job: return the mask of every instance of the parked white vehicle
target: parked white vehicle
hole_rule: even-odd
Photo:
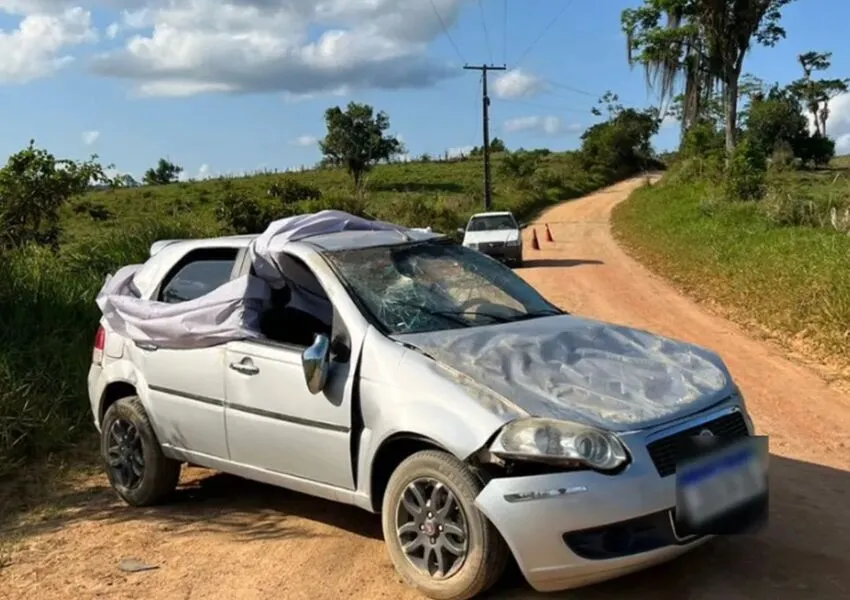
[[[469,220],[465,229],[458,230],[463,236],[462,245],[479,251],[487,255],[516,267],[521,267],[523,260],[521,230],[512,213],[507,211],[500,212],[488,212],[475,214]]]
[[[177,485],[182,462],[200,465],[380,513],[389,558],[406,582],[434,599],[459,600],[483,593],[499,578],[511,553],[531,586],[542,591],[566,589],[616,577],[679,556],[708,539],[718,514],[749,524],[765,512],[767,487],[763,453],[752,445],[752,425],[743,400],[722,360],[710,351],[631,328],[584,319],[561,312],[506,266],[439,236],[327,211],[275,222],[263,235],[156,242],[146,263],[122,268],[106,282],[97,300],[104,315],[96,335],[88,386],[95,425],[101,433],[101,451],[111,485],[128,504],[140,506],[163,502]],[[686,441],[697,434],[701,440],[729,440],[695,462],[678,464]],[[736,482],[737,495],[717,494],[718,482]]]

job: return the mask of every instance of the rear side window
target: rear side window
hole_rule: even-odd
[[[164,280],[157,300],[168,303],[178,303],[193,300],[208,293],[230,280],[238,252],[238,249],[219,249],[191,252],[174,267]]]

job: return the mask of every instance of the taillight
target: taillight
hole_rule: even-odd
[[[93,364],[97,365],[101,365],[103,360],[103,356],[106,340],[106,330],[101,326],[99,326],[95,335],[92,359]]]

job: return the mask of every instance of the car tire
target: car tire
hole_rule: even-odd
[[[101,426],[101,455],[108,478],[113,488],[126,503],[133,506],[148,506],[160,503],[173,493],[178,483],[181,469],[181,462],[166,457],[163,453],[148,416],[137,396],[121,398],[110,406],[104,416]]]
[[[407,584],[433,600],[468,600],[489,589],[502,576],[510,556],[507,546],[499,533],[474,503],[484,484],[465,464],[448,453],[432,450],[416,452],[403,461],[391,475],[383,498],[382,513],[382,524],[385,541],[392,563]],[[414,563],[423,559],[409,557],[402,544],[410,545],[411,538],[416,540],[415,546],[421,542],[424,559],[436,567],[436,553],[442,548],[464,549],[463,556],[451,565],[445,559],[443,573],[430,574]],[[434,499],[433,490],[437,483],[441,486],[435,504],[421,505],[411,487],[419,490],[419,500]],[[458,509],[447,510],[444,492],[450,493]],[[411,502],[422,508],[417,518],[408,508]],[[454,532],[459,526],[465,531],[465,543]],[[427,519],[428,509],[436,507],[433,513],[436,520]],[[399,530],[406,527],[403,540]],[[437,546],[432,545],[436,538]]]

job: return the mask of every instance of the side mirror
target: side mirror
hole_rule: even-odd
[[[319,393],[324,389],[327,379],[329,370],[330,344],[328,337],[322,334],[316,334],[312,345],[305,349],[302,353],[301,359],[306,383],[309,390],[314,395]]]

